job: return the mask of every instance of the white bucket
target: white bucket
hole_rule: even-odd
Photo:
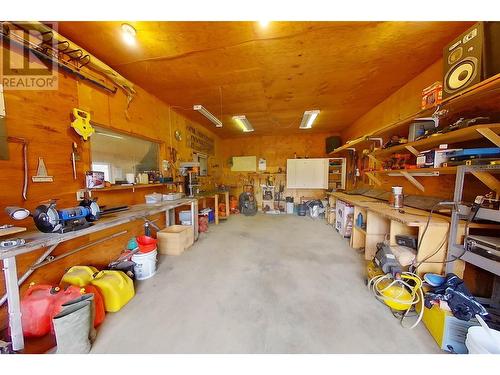
[[[496,339],[496,344],[492,339],[483,327],[479,326],[473,326],[468,329],[468,331],[465,343],[470,354],[500,354],[500,332],[496,330],[491,330],[491,332]]]
[[[294,203],[292,202],[287,202],[286,205],[286,213],[289,214],[293,214],[294,210]]]
[[[131,260],[137,264],[134,266],[135,280],[144,280],[149,278],[155,275],[157,268],[157,249],[147,253],[137,253],[132,256]]]

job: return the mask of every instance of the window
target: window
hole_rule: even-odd
[[[200,164],[199,175],[202,176],[207,176],[208,174],[208,157],[207,155],[198,153],[197,156],[197,160]]]
[[[127,135],[103,128],[94,126],[96,132],[90,137],[91,143],[91,148],[92,170],[104,172],[106,180],[115,183],[119,181],[125,181],[127,172],[136,175],[141,172],[148,171],[155,171],[159,169],[159,144],[155,142],[150,141],[137,137]]]

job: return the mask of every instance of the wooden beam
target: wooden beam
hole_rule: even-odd
[[[414,155],[417,156],[421,153],[419,151],[412,146],[408,145],[404,147]]]
[[[416,187],[423,192],[425,191],[425,189],[423,185],[419,182],[412,176],[406,171],[400,171],[401,175],[402,175],[411,183]]]
[[[477,131],[478,132],[493,143],[498,147],[500,147],[500,136],[494,132],[494,131],[489,128],[478,128]]]
[[[378,179],[370,172],[365,172],[365,175],[367,175],[369,179],[377,185],[380,186],[382,185],[382,182]]]
[[[491,174],[487,172],[477,171],[471,171],[471,173],[488,187],[497,193],[497,194],[500,193],[500,181],[499,181]]]

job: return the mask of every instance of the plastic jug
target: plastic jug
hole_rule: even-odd
[[[104,321],[105,317],[105,310],[104,299],[100,291],[96,286],[92,285],[87,285],[84,287],[85,293],[93,293],[94,295],[95,316],[94,319],[94,327],[98,326]]]
[[[105,270],[97,273],[91,282],[91,284],[99,288],[104,299],[105,310],[108,312],[117,312],[135,295],[134,289],[133,280],[123,272],[114,270]]]
[[[94,274],[98,272],[97,268],[90,266],[73,266],[64,274],[61,280],[61,284],[65,284],[65,283],[82,287],[89,284],[92,279]]]
[[[51,322],[51,313],[57,294],[57,288],[50,285],[30,285],[30,286],[24,295],[21,300],[21,317],[24,337],[38,337],[46,335],[50,332]]]

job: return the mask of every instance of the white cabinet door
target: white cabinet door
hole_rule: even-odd
[[[328,159],[289,159],[287,162],[287,188],[308,189],[328,189]]]

